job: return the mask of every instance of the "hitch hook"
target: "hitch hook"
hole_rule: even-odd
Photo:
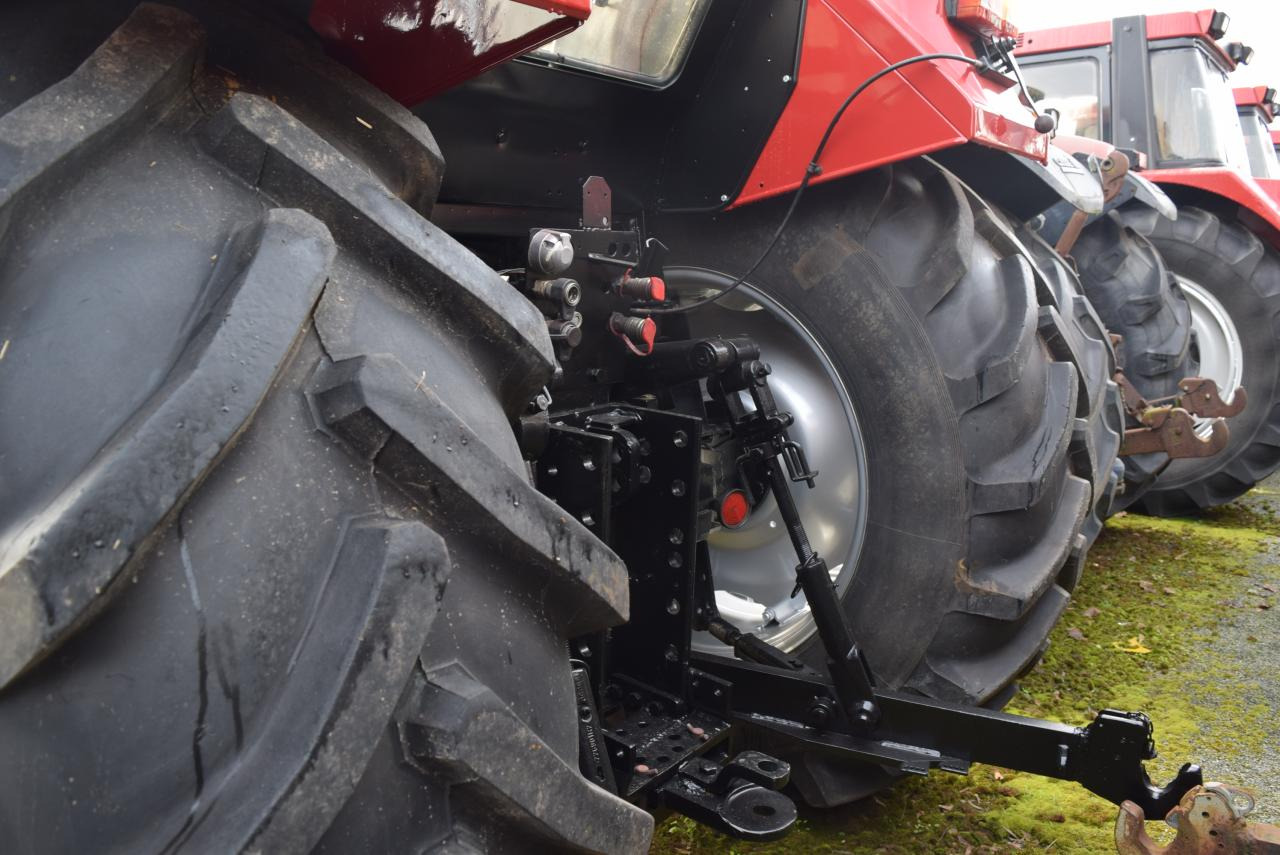
[[[1263,823],[1249,824],[1245,819],[1255,806],[1255,800],[1250,792],[1218,783],[1209,783],[1191,788],[1164,819],[1177,830],[1176,838],[1165,847],[1156,843],[1145,831],[1146,815],[1141,807],[1131,801],[1123,801],[1115,827],[1115,841],[1120,855],[1270,855],[1280,855],[1280,827]]]

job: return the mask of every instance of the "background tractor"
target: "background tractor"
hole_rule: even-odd
[[[1121,207],[1115,221],[1152,242],[1189,303],[1197,374],[1214,381],[1228,402],[1239,388],[1249,389],[1249,404],[1232,423],[1229,444],[1216,456],[1172,461],[1135,506],[1155,514],[1179,514],[1218,506],[1240,495],[1280,465],[1280,394],[1276,315],[1280,309],[1280,205],[1249,176],[1244,140],[1226,77],[1251,50],[1238,43],[1219,45],[1229,22],[1225,13],[1210,11],[1132,17],[1024,34],[1017,52],[1029,86],[1043,93],[1042,106],[1059,111],[1064,129],[1101,139],[1131,152],[1146,177],[1158,184],[1178,205],[1177,219],[1162,218],[1150,206]],[[1174,361],[1180,345],[1171,325],[1169,337],[1151,336],[1147,358],[1153,363]],[[1144,314],[1140,305],[1128,305],[1129,319],[1107,313],[1103,319],[1120,335]],[[1083,271],[1097,260],[1083,245],[1075,251]],[[1207,436],[1214,428],[1202,421],[1196,431]]]
[[[1280,184],[1280,159],[1275,152],[1272,133],[1268,128],[1280,109],[1276,90],[1270,87],[1260,86],[1256,87],[1236,87],[1233,92],[1244,137],[1252,176],[1278,200]]]
[[[1146,778],[1153,724],[1142,714],[1108,710],[1080,729],[998,713],[1066,606],[1118,486],[1123,412],[1110,339],[1069,265],[1026,224],[1061,202],[1097,215],[1104,194],[1081,162],[1056,149],[1017,79],[1011,27],[990,3],[868,2],[465,2],[38,2],[0,7],[0,302],[0,507],[5,532],[0,580],[0,834],[36,850],[223,851],[642,851],[657,809],[673,809],[750,840],[784,835],[796,818],[792,792],[817,805],[843,804],[903,775],[993,762],[1070,780],[1161,817],[1201,778],[1191,765],[1163,788]]]

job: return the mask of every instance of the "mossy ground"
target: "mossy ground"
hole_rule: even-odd
[[[1270,609],[1280,585],[1280,565],[1266,554],[1280,546],[1280,524],[1272,512],[1272,492],[1260,487],[1248,499],[1195,520],[1165,520],[1126,514],[1112,520],[1089,556],[1088,569],[1040,664],[1024,678],[1009,711],[1081,725],[1104,707],[1144,710],[1154,718],[1161,757],[1148,764],[1154,778],[1168,779],[1184,761],[1210,756],[1230,758],[1257,754],[1274,712],[1260,698],[1258,681],[1277,679],[1266,667],[1250,668],[1218,636],[1232,610]],[[795,831],[772,844],[750,844],[724,837],[680,816],[658,822],[652,852],[664,855],[700,853],[966,853],[970,855],[1001,852],[1114,853],[1112,837],[1117,808],[1074,784],[977,765],[967,778],[939,773],[911,779],[868,801],[829,812],[803,810]],[[1150,824],[1154,837],[1162,827]]]

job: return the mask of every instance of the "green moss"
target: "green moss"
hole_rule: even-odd
[[[1171,777],[1184,760],[1197,758],[1210,748],[1222,756],[1244,756],[1257,751],[1273,712],[1243,699],[1257,697],[1255,681],[1232,679],[1238,668],[1215,647],[1216,626],[1230,609],[1250,606],[1250,560],[1280,537],[1280,523],[1265,497],[1251,506],[1233,505],[1196,520],[1165,520],[1126,514],[1112,520],[1089,556],[1087,573],[1052,637],[1044,658],[1023,680],[1009,711],[1080,724],[1105,707],[1147,711],[1154,720],[1161,757],[1147,765],[1155,777]],[[1030,851],[1085,854],[1111,851],[1116,807],[1074,784],[979,766],[966,778],[941,773],[905,781],[867,802],[828,812],[803,811],[796,831],[774,844],[747,844],[717,834],[680,816],[660,821],[652,847],[654,853],[944,853]],[[1280,570],[1269,566],[1264,571],[1280,580]]]

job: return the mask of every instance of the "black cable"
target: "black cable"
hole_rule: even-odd
[[[636,308],[635,312],[643,314],[672,314],[690,311],[718,301],[742,284],[760,265],[771,252],[787,226],[805,190],[809,185],[813,177],[821,173],[821,168],[818,162],[826,147],[833,132],[843,115],[854,100],[871,85],[883,77],[905,66],[928,60],[945,59],[963,62],[981,69],[988,68],[986,61],[960,54],[946,53],[931,53],[916,56],[896,62],[878,71],[866,79],[851,92],[833,115],[823,134],[798,188],[794,191],[788,208],[774,233],[754,263],[729,286],[711,296],[690,304],[667,308]]]

